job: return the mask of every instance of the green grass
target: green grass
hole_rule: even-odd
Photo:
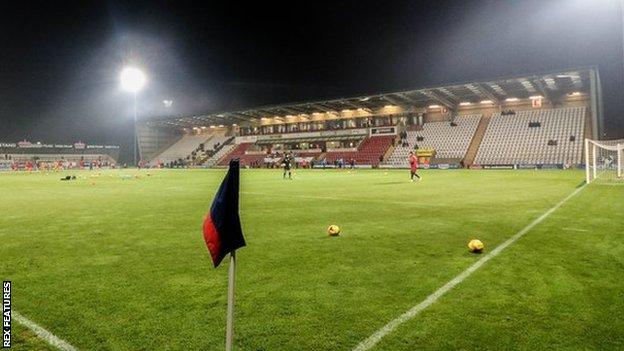
[[[478,236],[490,251],[564,198],[581,184],[584,174],[578,171],[423,171],[424,181],[409,184],[407,171],[297,171],[292,181],[283,181],[279,170],[243,170],[241,176],[241,215],[248,246],[238,252],[235,347],[240,350],[349,350],[388,322],[419,302],[481,257],[467,252],[466,243]],[[119,177],[137,171],[111,171],[70,182],[59,182],[60,174],[0,174],[0,276],[13,282],[13,306],[17,311],[82,350],[223,350],[228,263],[213,270],[201,233],[202,219],[226,170],[162,170],[130,180]],[[624,281],[624,186],[591,185],[428,309],[383,339],[377,350],[450,349],[624,349]],[[46,349],[18,326],[15,350]],[[332,239],[324,232],[329,224],[339,224],[344,234]]]

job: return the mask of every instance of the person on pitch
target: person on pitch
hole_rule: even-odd
[[[292,179],[291,176],[291,172],[292,154],[290,153],[287,154],[286,153],[282,162],[283,168],[283,179],[286,179],[286,175],[288,172],[288,179]]]
[[[418,157],[413,153],[415,152],[410,151],[408,159],[410,165],[411,177],[411,181],[414,182],[414,177],[416,177],[420,182],[421,178],[417,173],[416,173],[418,169]]]

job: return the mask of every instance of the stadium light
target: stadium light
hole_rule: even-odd
[[[482,104],[491,104],[494,102],[490,100],[484,100],[479,102]]]
[[[134,130],[133,153],[134,166],[138,166],[137,153],[138,144],[137,117],[137,94],[145,85],[147,79],[144,73],[140,69],[133,67],[127,67],[122,70],[120,76],[120,80],[122,89],[128,92],[133,93],[134,97]]]
[[[529,99],[534,100],[544,99],[543,98],[543,96],[539,95],[533,95],[535,96],[530,96]]]
[[[504,101],[509,102],[514,102],[519,101],[519,99],[515,97],[512,97],[508,98]]]
[[[469,102],[460,102],[459,105],[462,106],[469,106],[473,103]]]
[[[428,108],[433,109],[437,109],[441,107],[442,106],[435,104],[431,104],[433,105],[429,105]]]
[[[141,90],[144,86],[146,82],[146,78],[144,74],[140,69],[132,67],[127,67],[122,70],[120,77],[122,89],[129,92],[136,93]]]

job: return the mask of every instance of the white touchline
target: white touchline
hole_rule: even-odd
[[[12,311],[12,316],[17,322],[23,325],[29,329],[46,342],[60,350],[65,351],[77,351],[77,349],[65,341],[59,338],[47,330],[15,311]]]
[[[387,324],[372,335],[357,345],[353,351],[363,351],[368,350],[375,346],[382,338],[394,331],[397,327],[413,318],[436,301],[442,296],[464,280],[488,261],[497,255],[524,235],[554,212],[566,202],[581,191],[587,185],[582,185],[550,209],[521,230],[484,256],[458,275],[427,297],[427,298]]]

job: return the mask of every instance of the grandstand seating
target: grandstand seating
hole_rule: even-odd
[[[346,162],[349,162],[349,160],[354,159],[357,164],[371,165],[375,166],[379,164],[381,158],[392,143],[395,136],[378,136],[374,137],[368,137],[363,140],[356,151],[330,151],[326,153],[326,161],[331,164],[337,160],[342,159]]]
[[[158,161],[165,163],[171,162],[180,159],[186,159],[192,152],[196,150],[201,143],[205,143],[215,135],[211,134],[200,134],[198,135],[185,135],[179,140],[159,155],[153,158],[153,160]]]
[[[265,159],[270,159],[267,154],[263,153],[245,154],[252,147],[253,143],[242,143],[237,145],[233,145],[218,158],[222,160],[218,164],[222,166],[228,165],[229,161],[234,158],[239,158],[242,166],[261,166],[265,164]],[[309,152],[293,150],[294,154],[301,160],[305,160],[308,162],[322,154],[320,151]],[[206,166],[215,165],[207,162]],[[283,151],[279,151],[280,155]],[[227,157],[223,157],[226,153]],[[218,160],[213,161],[217,162]]]
[[[297,157],[306,158],[310,158],[312,159],[317,157],[321,155],[321,151],[309,152],[294,150],[294,152]]]
[[[224,166],[228,165],[230,161],[235,158],[241,158],[241,165],[250,165],[251,162],[261,160],[266,156],[261,154],[259,155],[245,155],[245,153],[254,143],[239,143],[227,154],[228,155],[220,160],[219,165]]]
[[[215,145],[220,144],[218,145],[222,144],[227,141],[230,137],[228,137],[224,135],[214,135],[214,136],[205,142],[204,149],[208,151],[213,150]]]
[[[247,154],[239,156],[240,160],[242,166],[261,166],[264,162],[264,158],[268,155],[264,154]]]
[[[421,131],[407,131],[407,140],[410,146],[404,147],[399,144],[384,163],[388,165],[401,166],[407,166],[407,157],[410,151],[414,150],[416,144],[419,148],[435,150],[435,158],[454,159],[463,159],[467,151],[481,118],[481,115],[468,115],[464,116],[457,116],[453,122],[457,125],[453,126],[448,122],[435,122],[425,123]],[[424,139],[418,141],[419,136]]]
[[[584,132],[585,112],[585,107],[563,108],[540,110],[517,111],[515,115],[506,115],[494,114],[490,122],[478,151],[475,162],[477,164],[581,164]],[[531,122],[539,122],[540,126],[536,127],[528,127]],[[569,140],[571,136],[575,137],[574,141]]]
[[[227,144],[222,146],[215,154],[210,157],[204,162],[204,166],[209,167],[216,165],[218,161],[226,155],[230,153],[233,149],[237,147],[237,144],[231,143],[232,144]]]
[[[200,165],[205,163],[215,153],[215,149],[219,151],[219,146],[225,144],[233,138],[231,137],[227,137],[224,135],[215,135],[205,142],[203,149],[198,148],[191,153],[192,162],[196,165]]]

